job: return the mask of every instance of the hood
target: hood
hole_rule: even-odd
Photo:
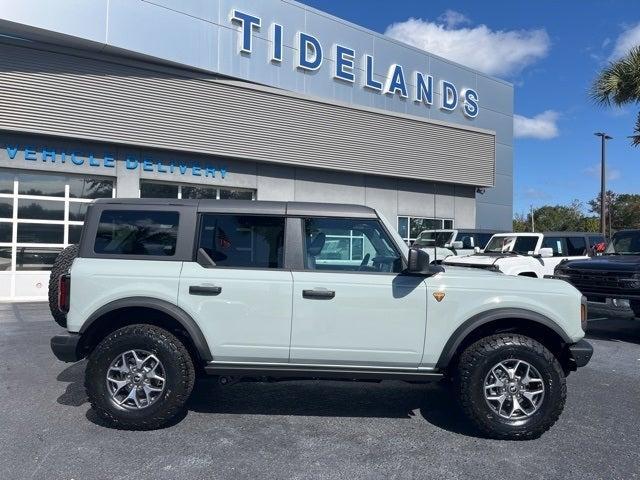
[[[636,272],[640,272],[640,256],[636,255],[602,255],[604,256],[594,257],[590,259],[578,260],[573,260],[561,263],[557,268],[564,270],[577,270],[604,271]]]
[[[445,259],[444,263],[449,265],[470,266],[490,266],[494,264],[499,259],[505,257],[501,256],[475,255],[468,255],[470,256],[452,257]]]

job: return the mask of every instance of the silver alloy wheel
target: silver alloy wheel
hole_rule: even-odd
[[[484,386],[484,396],[491,409],[501,417],[510,420],[521,420],[534,414],[544,402],[545,386],[542,377],[535,367],[522,360],[514,359],[508,359],[497,364],[490,370],[485,379]]]
[[[163,365],[155,355],[147,351],[137,349],[126,351],[115,358],[107,371],[106,378],[107,387],[114,402],[119,406],[135,410],[149,407],[160,398],[166,384],[165,371]]]

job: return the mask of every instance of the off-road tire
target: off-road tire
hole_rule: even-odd
[[[631,310],[633,311],[634,315],[636,318],[640,318],[640,301],[636,300],[631,300],[630,303]]]
[[[460,357],[455,384],[462,410],[481,432],[490,438],[516,440],[524,440],[538,438],[556,422],[563,410],[566,398],[566,380],[562,367],[554,355],[544,346],[535,340],[524,335],[504,333],[490,336],[481,339],[468,347]],[[484,383],[489,370],[498,363],[508,359],[524,360],[537,369],[544,382],[545,391],[543,401],[538,410],[529,417],[521,420],[510,420],[500,417],[490,406],[484,395]]]
[[[111,333],[103,339],[89,357],[85,375],[85,388],[92,407],[96,414],[110,426],[121,429],[134,430],[149,430],[161,427],[169,422],[182,410],[192,391],[195,380],[195,373],[192,358],[183,344],[178,338],[166,330],[152,325],[138,324],[124,327]],[[118,355],[133,349],[140,349],[152,353],[162,362],[166,376],[166,384],[163,392],[155,403],[138,410],[127,409],[117,405],[107,387],[106,375],[110,365]]]
[[[78,256],[79,245],[70,245],[61,251],[56,258],[52,267],[48,288],[48,298],[50,311],[56,323],[62,327],[66,327],[66,314],[62,312],[58,309],[58,280],[60,276],[68,272],[74,260]]]

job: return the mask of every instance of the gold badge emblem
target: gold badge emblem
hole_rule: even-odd
[[[441,302],[444,298],[445,297],[445,293],[440,291],[437,291],[433,293],[433,295],[437,302]]]

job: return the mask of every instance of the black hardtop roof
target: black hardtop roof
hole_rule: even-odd
[[[193,199],[124,198],[113,198],[111,199],[99,199],[94,202],[101,205],[109,204],[122,206],[127,205],[138,208],[145,206],[154,208],[176,206],[196,208],[199,212],[256,214],[271,215],[357,217],[372,218],[377,216],[373,208],[360,205],[339,204],[312,202],[289,202],[267,201],[237,200]]]

